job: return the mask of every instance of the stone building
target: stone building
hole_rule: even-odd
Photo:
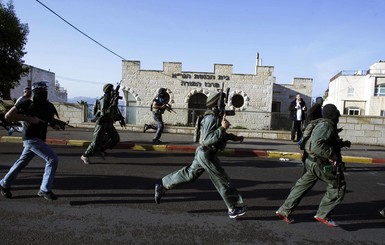
[[[16,99],[23,95],[23,91],[25,87],[31,87],[34,82],[46,81],[49,85],[48,92],[48,99],[52,102],[67,102],[67,91],[61,87],[60,87],[59,83],[55,80],[55,73],[31,66],[27,66],[29,67],[29,72],[20,78],[19,82],[20,82],[18,86],[11,90],[11,98]]]
[[[275,120],[272,109],[276,112],[284,112],[287,116],[288,105],[297,93],[301,94],[310,105],[312,88],[312,79],[293,78],[293,84],[283,85],[275,84],[274,66],[260,66],[257,61],[256,74],[233,74],[233,65],[227,64],[214,64],[214,72],[195,72],[182,70],[182,62],[163,62],[163,70],[140,70],[140,61],[129,61],[125,60],[122,64],[122,80],[121,87],[124,92],[127,109],[125,113],[128,124],[144,124],[153,121],[150,106],[153,99],[157,94],[158,89],[162,87],[167,89],[168,100],[172,107],[177,113],[164,113],[165,124],[194,126],[197,115],[203,114],[206,108],[205,103],[207,96],[224,87],[225,91],[229,88],[227,110],[234,110],[236,114],[228,118],[233,127],[251,129],[271,129],[275,127],[273,121]],[[285,115],[285,121],[289,118]]]

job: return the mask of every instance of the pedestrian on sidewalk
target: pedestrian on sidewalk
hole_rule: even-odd
[[[20,171],[29,164],[29,163],[36,154],[38,156],[46,161],[43,178],[37,195],[48,200],[56,200],[57,196],[52,191],[54,178],[58,164],[58,157],[49,146],[45,143],[48,125],[49,125],[58,130],[60,129],[59,125],[52,123],[55,113],[57,112],[53,104],[47,100],[48,91],[47,90],[48,87],[46,82],[38,82],[33,84],[33,96],[32,100],[26,100],[15,105],[6,113],[5,117],[7,120],[15,122],[20,121],[24,121],[23,136],[23,151],[18,160],[13,165],[9,171],[0,182],[1,195],[7,198],[11,198],[12,196],[10,189]]]
[[[323,109],[322,113],[323,117],[315,126],[310,136],[305,145],[305,149],[309,155],[306,160],[306,171],[291,190],[289,195],[282,206],[276,211],[276,215],[289,224],[295,222],[288,217],[296,208],[299,204],[301,200],[310,189],[315,185],[318,180],[324,181],[327,185],[326,193],[322,199],[317,212],[314,218],[318,221],[332,227],[338,226],[330,217],[331,213],[338,204],[343,200],[346,189],[346,184],[340,164],[342,163],[342,158],[340,148],[351,143],[347,141],[343,142],[338,135],[337,125],[339,121],[340,114],[336,107],[332,104],[327,104]]]
[[[164,129],[164,124],[162,116],[164,114],[165,110],[169,108],[171,106],[168,104],[169,96],[167,99],[167,89],[165,88],[160,88],[158,91],[157,96],[153,99],[151,107],[151,109],[155,123],[156,124],[145,124],[144,127],[143,132],[145,132],[149,129],[157,130],[156,131],[154,137],[152,141],[153,144],[160,144],[163,142],[160,139]]]
[[[226,133],[226,130],[229,128],[230,124],[225,118],[221,119],[220,125],[218,125],[218,113],[221,108],[218,108],[219,103],[219,99],[226,97],[219,94],[221,93],[214,93],[207,98],[206,104],[208,109],[205,113],[201,123],[200,136],[200,145],[196,150],[195,156],[193,162],[189,165],[175,172],[169,174],[162,178],[161,183],[155,184],[155,201],[158,205],[165,192],[183,184],[197,180],[206,170],[212,182],[224,201],[228,209],[228,214],[230,218],[235,218],[246,213],[248,206],[237,206],[243,203],[243,200],[237,189],[233,187],[227,174],[223,168],[217,155],[219,151],[224,150],[227,140],[237,141],[242,142],[244,137]]]
[[[118,113],[118,103],[119,97],[114,95],[114,88],[112,84],[104,84],[103,89],[104,94],[99,100],[99,105],[97,113],[97,119],[95,125],[92,141],[84,153],[80,158],[86,165],[91,163],[89,157],[95,155],[95,153],[100,153],[103,159],[105,157],[107,149],[111,149],[115,146],[120,142],[120,137],[114,125],[115,119]]]
[[[301,139],[302,135],[302,131],[305,126],[305,113],[307,109],[306,104],[302,99],[300,94],[296,94],[296,99],[291,102],[289,106],[290,116],[291,121],[292,119],[291,139],[293,142],[297,142]]]

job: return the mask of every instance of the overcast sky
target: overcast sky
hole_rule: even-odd
[[[189,0],[59,0],[14,0],[15,11],[21,22],[28,24],[30,32],[25,50],[28,52],[24,58],[26,64],[54,72],[61,86],[67,89],[69,98],[80,96],[97,97],[102,96],[102,86],[106,83],[116,83],[121,80],[122,66],[122,59],[141,61],[141,69],[162,70],[164,62],[182,62],[182,70],[193,72],[213,72],[215,64],[232,64],[234,73],[254,75],[257,51],[262,59],[262,65],[273,66],[277,83],[290,84],[294,77],[313,78],[313,97],[322,96],[327,88],[330,78],[342,70],[366,70],[374,63],[380,60],[385,60],[385,25],[385,0]],[[44,7],[42,3],[83,32],[110,50],[106,50],[82,34]],[[9,1],[1,0],[4,4]]]

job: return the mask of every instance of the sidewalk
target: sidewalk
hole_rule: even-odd
[[[300,160],[301,156],[301,151],[295,142],[283,140],[276,140],[257,138],[245,138],[243,143],[228,142],[227,147],[223,154],[233,154],[243,156],[250,156],[280,159],[281,161],[296,160]],[[173,152],[188,152],[193,153],[198,145],[192,141],[193,136],[189,134],[180,134],[164,133],[161,138],[163,145],[153,145],[151,142],[154,132],[150,130],[145,133],[141,132],[135,132],[118,129],[122,141],[114,148],[124,149]],[[87,147],[92,140],[93,128],[67,128],[63,131],[58,131],[50,129],[47,135],[47,143],[54,145],[63,145],[83,147]],[[351,149],[342,149],[343,161],[349,163],[372,163],[385,164],[385,148],[380,146],[356,145],[352,145]],[[0,142],[22,143],[21,134],[16,132],[10,137],[5,130],[0,130]]]

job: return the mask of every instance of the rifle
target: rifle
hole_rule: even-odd
[[[177,112],[172,109],[170,104],[164,104],[166,110],[171,113],[172,112],[176,113]]]
[[[69,121],[66,122],[55,118],[52,118],[49,123],[50,124],[55,125],[59,125],[60,129],[65,130],[66,125],[67,126],[73,128],[74,128],[73,126],[69,124]]]
[[[226,116],[231,116],[235,115],[235,111],[233,110],[226,110],[225,107],[228,102],[228,100],[230,88],[227,88],[225,95],[224,93],[224,83],[222,83],[222,89],[220,90],[220,94],[218,108],[219,109],[217,121],[217,125],[218,127],[221,126],[222,121],[225,115]],[[225,96],[225,99],[224,97]]]
[[[334,149],[335,152],[337,156],[337,161],[333,164],[335,169],[336,178],[337,184],[337,195],[339,195],[339,191],[341,186],[341,184],[344,179],[343,171],[345,170],[345,164],[342,160],[341,148],[345,147],[350,148],[351,146],[351,142],[347,140],[344,141],[343,139],[338,136]],[[342,128],[338,129],[337,130],[338,133],[342,131]]]
[[[334,165],[336,175],[337,187],[337,198],[339,195],[339,193],[342,181],[344,179],[343,174],[343,165],[344,163],[340,161],[337,161],[334,163],[335,167]]]
[[[18,127],[22,126],[20,122],[15,122],[17,123],[10,122],[5,119],[5,113],[1,113],[0,116],[0,127],[1,125],[4,129],[9,130],[10,128],[15,126]]]
[[[115,121],[119,121],[120,126],[126,128],[126,124],[125,119],[121,113],[117,105],[116,106],[116,110],[117,114],[114,119]],[[123,97],[121,96],[119,96],[119,91],[122,80],[117,84],[117,85],[114,91],[113,90],[113,95],[111,101],[112,104],[115,100],[117,103],[119,99],[123,99]]]

